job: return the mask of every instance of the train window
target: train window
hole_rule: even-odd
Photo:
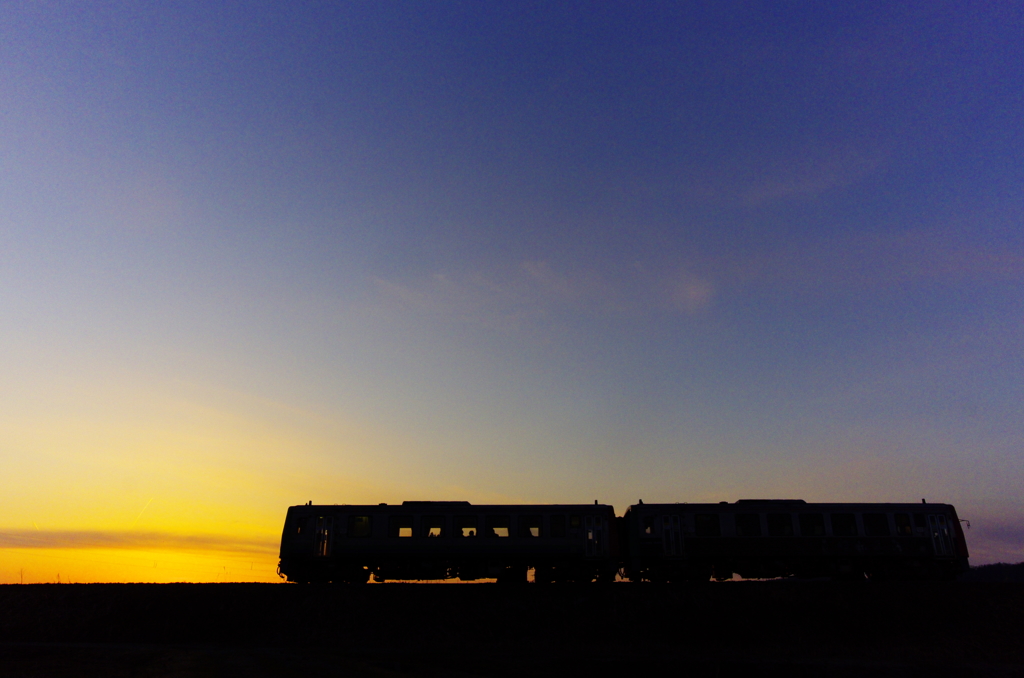
[[[581,520],[580,516],[576,515],[570,516],[569,524],[570,528],[574,529],[578,529],[581,524]]]
[[[439,537],[446,536],[444,528],[445,521],[444,516],[425,516],[421,518],[421,526],[424,536],[429,537]]]
[[[476,515],[463,515],[459,516],[455,516],[455,537],[475,537],[477,534],[478,523]]]
[[[488,515],[485,519],[486,530],[485,535],[489,537],[510,537],[510,517],[506,515]]]
[[[371,520],[370,516],[349,516],[348,529],[347,533],[349,537],[371,537]]]
[[[832,535],[838,537],[853,537],[857,536],[857,529],[855,515],[851,513],[833,513],[831,517]]]
[[[901,536],[908,536],[912,535],[912,530],[910,518],[910,515],[905,513],[896,513],[894,516],[897,534]]]
[[[413,516],[389,516],[389,537],[413,537]]]
[[[654,535],[654,525],[655,521],[653,516],[645,516],[643,519],[642,529],[642,533],[646,535]]]
[[[553,515],[549,517],[550,533],[550,537],[563,538],[566,536],[566,521],[564,515]]]
[[[736,514],[735,519],[736,535],[743,537],[757,537],[761,536],[760,514]]]
[[[768,535],[774,537],[786,537],[794,535],[792,517],[789,513],[768,513],[767,518]]]
[[[808,537],[814,537],[825,536],[825,525],[823,515],[819,513],[804,513],[799,515],[799,520],[801,536]]]
[[[541,532],[541,516],[537,515],[532,515],[528,516],[520,516],[518,520],[519,526],[519,537],[539,537]]]
[[[695,514],[695,534],[699,537],[718,537],[721,535],[720,524],[720,518],[718,514]]]
[[[303,534],[303,532],[308,522],[308,518],[305,516],[301,516],[294,519],[293,524],[293,529],[295,534],[299,535]]]
[[[862,519],[866,536],[873,536],[882,537],[889,536],[890,532],[887,515],[882,513],[866,513],[862,515]]]

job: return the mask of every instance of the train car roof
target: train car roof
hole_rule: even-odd
[[[373,504],[306,504],[292,506],[288,508],[324,508],[328,507],[370,509],[399,509],[403,508],[412,509],[423,508],[452,509],[456,510],[469,508],[478,509],[553,509],[561,508],[572,509],[614,508],[610,505],[597,503],[589,504],[473,504],[467,501],[405,501],[400,504],[389,504],[385,503]]]
[[[809,502],[802,500],[741,499],[731,503],[725,501],[714,503],[689,503],[685,502],[663,503],[648,503],[640,502],[627,508],[634,509],[669,507],[716,508],[789,508],[794,509],[824,507],[897,507],[905,509],[933,506],[950,506],[950,504],[941,502],[869,502]]]

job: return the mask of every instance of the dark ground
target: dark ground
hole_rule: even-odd
[[[731,582],[683,585],[368,585],[364,586],[224,584],[194,585],[0,585],[0,676],[112,677],[243,676],[446,676],[830,676],[1024,676],[1024,583],[925,583]]]
[[[999,582],[1006,583],[1011,582],[1024,583],[1024,562],[1015,564],[1001,563],[990,564],[972,568],[958,577],[959,581],[980,582]]]

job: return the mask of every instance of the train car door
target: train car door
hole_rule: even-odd
[[[584,520],[584,524],[586,544],[586,557],[596,557],[604,555],[606,548],[604,534],[604,521],[602,517],[598,516],[585,516]]]
[[[938,557],[949,557],[953,555],[953,551],[952,546],[948,523],[945,515],[939,514],[929,514],[928,520],[934,553]]]
[[[316,526],[314,538],[314,556],[326,557],[330,555],[330,543],[333,530],[333,516],[319,516],[316,521]]]
[[[682,555],[682,546],[680,520],[678,515],[666,515],[662,517],[662,529],[663,555],[671,557],[678,557]]]

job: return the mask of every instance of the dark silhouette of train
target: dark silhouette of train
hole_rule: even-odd
[[[802,500],[743,500],[713,504],[635,504],[618,518],[610,505],[474,505],[467,502],[405,502],[400,505],[306,505],[289,507],[282,537],[279,574],[293,582],[358,582],[395,580],[496,579],[499,583],[528,581],[531,570],[533,582],[664,582],[725,580],[737,575],[747,579],[789,577],[847,579],[950,579],[968,569],[968,548],[954,506],[944,503],[807,503]]]

